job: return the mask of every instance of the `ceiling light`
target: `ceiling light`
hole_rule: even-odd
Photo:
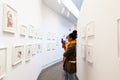
[[[61,5],[61,0],[57,0],[59,5],[60,3]]]

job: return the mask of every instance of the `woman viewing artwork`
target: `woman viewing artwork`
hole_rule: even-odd
[[[64,45],[66,46],[63,46],[64,44],[63,42],[62,48],[63,47],[65,51],[63,55],[63,66],[64,72],[65,80],[75,80],[75,75],[76,77],[75,73],[76,75],[76,45],[77,31],[75,30],[67,36],[68,42]]]

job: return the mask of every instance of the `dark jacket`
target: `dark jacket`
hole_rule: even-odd
[[[69,61],[76,61],[76,44],[73,44],[69,45],[68,49],[64,52],[63,56],[66,57],[63,67],[64,70],[69,73],[75,73],[76,71],[76,63],[72,63]]]

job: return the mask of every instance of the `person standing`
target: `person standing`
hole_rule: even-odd
[[[64,72],[65,80],[75,80],[76,68],[76,41],[77,35],[77,31],[74,31],[68,35],[68,40],[67,47],[66,45],[65,51],[63,55],[63,68]]]

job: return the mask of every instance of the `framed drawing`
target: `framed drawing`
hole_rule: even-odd
[[[36,55],[37,51],[37,44],[33,44],[32,47],[33,51],[32,49],[32,56]]]
[[[86,38],[86,26],[82,28],[81,36],[82,38]]]
[[[34,28],[33,31],[33,35],[34,39],[37,39],[37,34],[38,36],[37,29]]]
[[[7,59],[6,61],[7,56],[6,58],[7,54],[7,48],[5,47],[0,47],[0,79],[1,79],[5,76],[6,72],[6,65]]]
[[[56,46],[60,45],[59,44],[59,37],[56,37]]]
[[[21,36],[25,36],[27,33],[27,27],[23,25],[20,25],[19,27],[19,31]]]
[[[55,40],[55,35],[57,34],[53,33],[51,35],[51,39],[54,40]]]
[[[118,19],[117,20],[117,28],[118,40],[118,57],[120,60],[120,18]]]
[[[25,57],[25,61],[29,61],[31,57],[32,53],[32,44],[30,44],[26,46],[26,50]]]
[[[39,31],[37,29],[37,36],[36,34],[37,39],[40,39],[39,35]]]
[[[82,58],[85,59],[86,59],[86,44],[81,44],[81,50]]]
[[[36,38],[37,40],[40,39],[39,33],[39,29],[36,29]]]
[[[35,36],[34,35],[34,27],[31,25],[29,25],[29,30],[28,28],[29,31],[27,32],[29,32],[28,36],[31,37]]]
[[[49,32],[45,35],[47,36],[47,40],[51,40],[51,33]]]
[[[14,46],[13,49],[12,60],[12,64],[13,66],[21,62],[22,62],[23,58],[24,50],[24,46],[22,45],[18,46]]]
[[[13,33],[15,33],[17,25],[17,11],[10,6],[6,4],[4,4],[3,18],[3,31]]]
[[[87,37],[88,37],[96,35],[94,34],[95,30],[95,25],[94,21],[92,21],[86,25],[86,29],[87,27],[86,31],[87,35],[86,33]]]
[[[87,49],[86,52],[87,50],[86,54],[87,56],[87,60],[89,63],[93,63],[93,46],[89,44],[89,45],[86,46]]]
[[[55,47],[55,43],[51,43],[51,46],[52,50],[55,50],[56,46]]]
[[[47,51],[50,51],[51,49],[51,43],[48,43],[47,46]]]
[[[41,32],[39,32],[38,36],[41,41],[43,38],[43,33]]]
[[[42,51],[42,47],[41,43],[38,43],[38,48],[37,53],[41,53]]]

